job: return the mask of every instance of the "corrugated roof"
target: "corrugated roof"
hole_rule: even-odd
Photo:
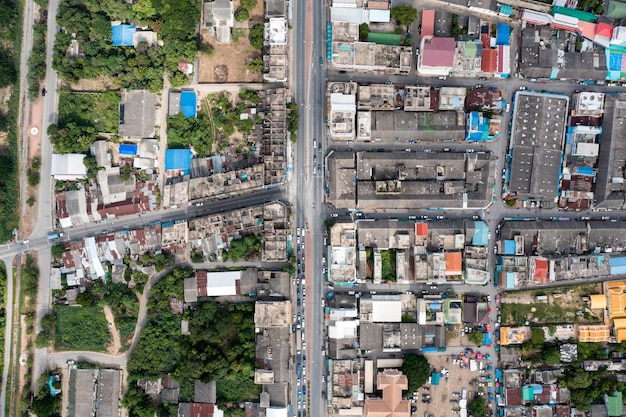
[[[368,42],[372,42],[378,44],[392,46],[400,46],[401,44],[402,35],[391,33],[369,32],[368,35]]]
[[[416,237],[417,236],[427,236],[428,234],[428,224],[424,223],[416,223],[415,228]]]
[[[425,42],[422,52],[422,64],[426,66],[437,67],[452,67],[454,60],[455,41],[454,38],[437,38],[433,37],[429,42]]]
[[[433,36],[434,34],[435,14],[435,10],[422,10],[422,25],[421,38],[428,36]]]
[[[582,36],[588,39],[593,40],[595,39],[597,30],[597,25],[594,23],[588,22],[581,20],[579,20],[577,28],[577,32]]]
[[[462,257],[460,252],[445,253],[446,265],[446,275],[458,275],[462,274]]]
[[[557,7],[554,7],[552,11],[553,15],[558,13],[564,15],[568,16],[582,20],[586,22],[597,22],[598,18],[595,14],[575,9],[563,7]]]
[[[497,69],[497,51],[494,49],[483,49],[481,67],[482,72],[495,72]]]
[[[499,23],[497,25],[497,30],[496,45],[509,45],[510,43],[511,27],[505,24]]]

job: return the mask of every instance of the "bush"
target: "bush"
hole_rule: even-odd
[[[248,10],[241,8],[243,9],[239,9],[234,15],[234,17],[236,21],[241,23],[246,21],[248,20],[250,16]]]
[[[258,23],[253,26],[250,30],[249,35],[250,42],[252,47],[258,50],[262,50],[264,45],[264,34],[265,28],[264,24]]]
[[[262,235],[253,235],[251,236],[247,236],[240,240],[235,240],[231,241],[228,251],[223,251],[222,257],[225,261],[229,259],[234,262],[236,262],[240,259],[250,260],[252,258],[258,258],[261,249],[262,239]]]
[[[264,67],[264,63],[262,59],[263,58],[255,58],[248,61],[245,66],[249,71],[258,73],[262,73]]]
[[[257,4],[256,0],[242,0],[241,3],[241,7],[244,9],[249,11],[255,8]]]
[[[58,260],[61,259],[65,251],[65,248],[63,244],[59,244],[51,247],[51,254],[53,258]]]

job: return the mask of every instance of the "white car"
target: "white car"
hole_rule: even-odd
[[[303,342],[302,345],[302,349],[305,350],[306,350],[306,342]]]
[[[297,236],[300,236],[301,232],[301,229],[299,228],[297,228]]]

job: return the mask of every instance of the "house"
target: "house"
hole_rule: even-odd
[[[120,105],[120,112],[119,135],[124,136],[142,138],[154,136],[155,117],[156,95],[146,90],[135,90],[127,91],[125,90],[122,95],[122,99]]]
[[[233,3],[229,0],[214,0],[216,1],[204,3],[204,23],[206,28],[215,36],[217,43],[229,44],[231,41],[231,35],[230,30],[234,25]]]
[[[85,155],[81,154],[53,154],[52,159],[51,174],[56,180],[69,181],[74,181],[78,179],[85,179],[87,176],[87,169],[83,162]]]
[[[378,374],[377,379],[377,389],[382,391],[382,399],[376,398],[369,398],[365,399],[364,414],[365,417],[410,417],[410,401],[402,398],[402,392],[408,389],[408,379],[401,371],[393,370],[386,370]]]
[[[454,38],[423,37],[420,45],[421,52],[418,58],[418,65],[417,72],[422,75],[441,76],[447,76],[453,68],[456,43]]]

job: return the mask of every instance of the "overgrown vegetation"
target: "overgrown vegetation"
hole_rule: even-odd
[[[261,235],[250,235],[238,240],[234,240],[230,242],[229,250],[222,253],[222,257],[224,261],[229,260],[236,262],[240,259],[247,259],[245,260],[258,259],[260,256],[262,243],[263,239]]]
[[[107,326],[107,322],[101,308],[97,306],[85,307],[55,306],[54,311],[56,316],[55,333],[55,348],[58,350],[68,350],[95,351],[100,352],[105,351],[110,339],[110,335]]]
[[[104,93],[78,93],[62,92],[59,97],[59,118],[57,124],[51,124],[47,130],[56,153],[84,153],[98,137],[98,133],[117,133],[119,120],[119,109],[120,95],[112,90]]]
[[[33,24],[33,43],[31,53],[28,59],[28,73],[27,77],[28,87],[28,97],[30,101],[33,101],[40,96],[40,83],[45,79],[46,67],[46,55],[45,44],[47,26],[45,21],[46,20]]]
[[[406,375],[408,380],[408,391],[411,392],[417,391],[420,387],[426,383],[431,372],[431,367],[427,359],[422,355],[413,353],[409,353],[404,356],[403,364],[401,369],[404,375]]]
[[[139,301],[134,291],[125,284],[121,283],[109,283],[105,285],[101,281],[97,281],[90,289],[98,300],[97,303],[99,307],[109,306],[115,318],[115,324],[119,332],[120,338],[122,345],[129,343],[132,339],[135,330],[139,308]]]
[[[408,26],[410,26],[417,17],[417,10],[410,6],[405,4],[401,6],[392,8],[390,11],[391,16],[395,21],[399,25],[406,26],[408,31]]]
[[[577,4],[577,9],[580,10],[590,12],[599,15],[601,15],[603,11],[603,7],[604,3],[602,0],[579,0]]]
[[[195,118],[187,118],[181,113],[168,118],[167,135],[169,148],[184,148],[191,147],[200,156],[206,156],[211,154],[214,141],[218,143],[218,151],[230,145],[229,139],[236,131],[245,136],[253,127],[253,121],[249,119],[241,120],[240,116],[247,108],[246,103],[242,101],[234,105],[229,94],[223,93],[218,95],[208,97],[203,101],[201,110]]]
[[[40,157],[34,157],[31,162],[31,166],[27,169],[27,181],[30,186],[34,187],[38,185],[40,181],[40,177],[41,159]]]
[[[193,63],[197,54],[198,46],[195,33],[200,17],[200,3],[196,0],[141,0],[132,4],[115,0],[68,0],[61,3],[57,17],[58,25],[65,29],[57,34],[55,47],[54,66],[64,80],[74,82],[82,78],[94,79],[102,76],[107,77],[119,88],[147,89],[155,93],[162,89],[163,65],[173,74],[177,73],[178,62],[181,58]],[[145,43],[141,43],[135,48],[131,46],[113,46],[110,22],[116,20],[127,22],[140,22],[158,33],[164,42],[164,46],[149,46]],[[72,41],[72,33],[76,33],[76,39],[81,53],[74,57],[66,53]]]
[[[54,397],[51,396],[50,389],[47,383],[50,377],[54,377],[53,373],[47,372],[42,374],[37,382],[38,390],[36,394],[28,393],[25,399],[29,410],[35,415],[39,417],[61,417],[61,401],[62,397],[59,394]],[[52,384],[54,389],[61,390],[61,380],[55,380]]]
[[[21,3],[14,0],[0,0],[0,89],[13,84],[10,99],[0,107],[0,132],[7,132],[6,143],[0,152],[0,241],[4,242],[13,238],[12,231],[18,227],[19,221],[19,193],[15,191],[19,189],[18,177],[19,173],[18,152],[18,130],[17,123],[19,92],[18,69],[22,35],[22,28]]]
[[[6,295],[7,277],[7,273],[5,265],[3,262],[0,262],[0,329],[4,329],[6,325]],[[4,330],[0,334],[0,357],[4,357]],[[2,372],[4,364],[0,362],[0,372]],[[12,276],[7,278],[12,279]]]
[[[291,142],[295,144],[296,140],[299,120],[299,113],[297,103],[291,101],[287,107],[288,112],[287,116],[288,130],[291,135]]]
[[[156,411],[168,414],[168,406],[150,401],[149,397],[136,387],[136,380],[143,378],[157,378],[165,372],[171,372],[173,378],[181,383],[180,401],[191,401],[195,378],[204,381],[217,380],[217,403],[249,401],[258,398],[260,387],[254,384],[255,352],[254,322],[253,318],[254,304],[234,304],[201,303],[196,310],[185,312],[185,318],[190,321],[190,335],[182,337],[180,333],[181,316],[173,314],[169,307],[169,298],[173,296],[183,299],[184,279],[194,272],[190,269],[177,268],[152,287],[152,296],[148,303],[147,326],[143,329],[138,347],[132,354],[128,363],[128,382],[129,390],[122,403],[129,411],[131,417],[153,416]]]
[[[264,43],[264,24],[257,23],[250,29],[249,33],[249,37],[250,43],[252,47],[258,50],[262,50]]]
[[[22,290],[25,296],[33,297],[37,295],[39,278],[39,271],[34,257],[28,254],[23,265],[21,267],[21,272],[20,279]]]
[[[389,282],[396,282],[396,253],[397,253],[395,249],[390,249],[388,250],[380,250],[379,252],[381,257],[382,271],[382,280]]]
[[[162,253],[156,254],[157,255],[147,252],[141,256],[141,258],[137,263],[143,266],[154,266],[155,271],[159,272],[173,265],[175,260],[174,255]]]
[[[370,29],[368,24],[366,23],[361,23],[359,26],[359,41],[363,42],[367,42],[368,37]]]

